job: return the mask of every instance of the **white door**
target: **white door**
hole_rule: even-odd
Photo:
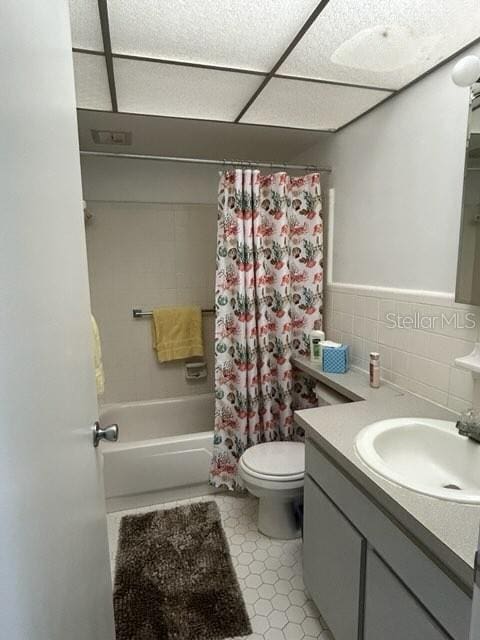
[[[69,21],[67,0],[0,0],[0,496],[0,640],[112,640],[114,633],[102,475],[97,451],[92,446],[91,426],[97,415],[93,367],[86,258]]]

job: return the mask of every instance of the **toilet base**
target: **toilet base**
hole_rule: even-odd
[[[258,518],[258,528],[261,533],[268,537],[285,540],[299,538],[301,534],[301,530],[299,524],[298,519],[295,513],[295,502],[291,499],[281,499],[269,497],[259,497]]]

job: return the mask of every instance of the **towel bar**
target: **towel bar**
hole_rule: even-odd
[[[133,318],[138,318],[151,317],[152,315],[152,311],[144,311],[141,309],[136,308],[132,309],[132,314]],[[214,308],[209,308],[207,309],[201,309],[202,313],[207,314],[212,314],[216,313]]]

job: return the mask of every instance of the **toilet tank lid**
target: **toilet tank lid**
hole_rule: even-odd
[[[289,442],[272,442],[255,445],[246,450],[242,456],[242,463],[248,468],[257,473],[273,476],[297,476],[304,473],[305,465],[305,452],[304,443],[287,441]]]

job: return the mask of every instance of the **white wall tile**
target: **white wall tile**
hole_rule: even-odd
[[[380,355],[380,360],[384,368],[388,369],[392,369],[392,350],[384,345],[380,345],[377,350]],[[367,353],[369,353],[373,350],[371,350]]]
[[[354,303],[354,312],[356,316],[364,317],[365,316],[366,304],[366,298],[363,296],[355,296]]]
[[[432,334],[428,336],[427,347],[427,356],[432,359],[447,364],[452,364],[455,359],[469,354],[472,350],[472,343],[467,341],[461,340],[438,334]]]
[[[342,314],[339,312],[334,308],[332,314],[332,323],[331,330],[341,331],[342,319]]]
[[[453,366],[450,370],[450,380],[449,393],[452,395],[465,400],[471,401],[473,392],[473,377],[469,372]]]
[[[409,374],[409,355],[407,352],[394,349],[391,352],[391,369],[396,373],[406,376]]]
[[[87,226],[87,247],[92,308],[100,328],[106,381],[103,402],[142,400],[213,391],[213,354],[214,332],[213,316],[204,315],[204,344],[208,375],[205,381],[185,381],[184,361],[162,364],[158,363],[152,348],[150,319],[132,319],[132,308],[150,309],[156,306],[198,304],[203,307],[212,307],[214,303],[215,256],[216,234],[216,207],[212,205],[184,205],[159,203],[147,204],[89,202],[89,208],[94,214],[93,222]]]
[[[376,320],[379,318],[379,303],[378,298],[366,297],[365,302],[365,317]]]
[[[411,331],[410,338],[410,344],[409,351],[415,355],[420,356],[427,357],[429,353],[429,335],[427,332],[415,329]]]
[[[354,322],[353,331],[354,335],[360,337],[365,338],[365,319],[364,317],[354,316]]]
[[[364,335],[367,340],[376,342],[378,339],[378,322],[377,321],[366,318],[365,323],[365,333]]]
[[[377,325],[378,333],[378,343],[392,347],[396,347],[395,334],[395,330],[389,327],[386,323],[382,322],[378,322],[378,327]]]
[[[394,315],[397,313],[397,304],[395,300],[391,299],[380,299],[378,307],[379,311],[379,315],[378,316],[381,321],[387,322],[390,313]]]
[[[365,341],[361,338],[354,336],[352,346],[352,356],[358,360],[365,360]]]
[[[448,395],[446,392],[430,386],[426,384],[420,383],[409,378],[406,378],[407,382],[406,388],[414,394],[419,395],[435,403],[443,406],[447,406],[448,402]]]
[[[354,316],[348,313],[340,313],[340,327],[341,331],[346,333],[353,334],[354,332]]]
[[[342,333],[337,329],[329,329],[327,334],[327,338],[335,342],[342,342]]]
[[[450,370],[448,366],[426,359],[411,355],[409,361],[409,377],[420,382],[447,392],[449,388]]]
[[[454,396],[449,394],[448,399],[448,408],[458,413],[461,413],[471,408],[471,402]]]
[[[339,311],[345,313],[353,314],[354,310],[354,297],[348,294],[344,293],[335,293],[333,296],[333,307],[335,311]]]
[[[472,401],[473,384],[471,374],[456,367],[454,359],[470,353],[480,328],[480,320],[475,309],[448,301],[445,296],[441,297],[425,294],[417,297],[406,292],[401,295],[392,290],[385,290],[384,295],[378,287],[367,288],[350,285],[346,287],[330,285],[327,291],[333,302],[333,310],[327,310],[327,315],[332,319],[328,337],[349,345],[353,364],[364,369],[368,368],[369,352],[376,351],[380,352],[382,378],[456,412],[464,411]],[[412,322],[423,321],[425,328],[408,328],[392,327],[385,315],[389,313],[412,318]],[[477,327],[468,327],[469,318],[466,313],[473,313],[476,317]]]

